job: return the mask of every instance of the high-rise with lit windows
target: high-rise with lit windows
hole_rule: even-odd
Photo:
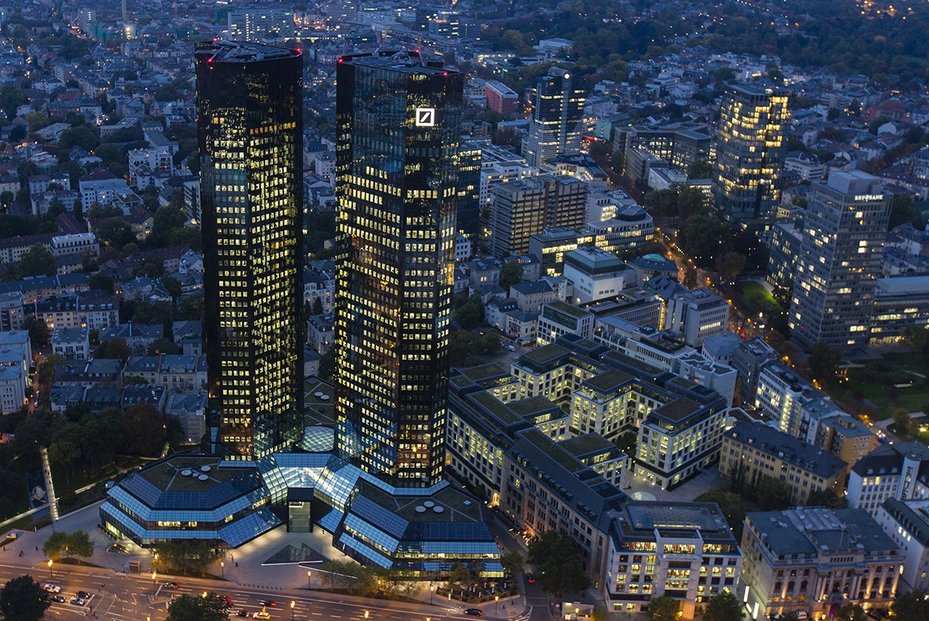
[[[809,348],[821,340],[836,349],[843,350],[863,347],[869,341],[869,325],[876,280],[880,270],[881,254],[889,219],[889,197],[885,194],[878,178],[860,171],[833,171],[826,182],[816,182],[812,184],[805,216],[801,246],[795,266],[794,284],[788,321],[793,340]]]
[[[204,261],[205,332],[212,442],[216,451],[229,459],[254,460],[291,446],[299,439],[302,420],[303,331],[302,326],[302,93],[303,89],[301,52],[249,43],[215,42],[198,46],[196,53],[198,139],[201,167],[202,220]]]
[[[580,150],[581,128],[585,100],[584,91],[576,86],[570,71],[557,67],[552,67],[547,74],[539,78],[530,93],[531,114],[529,120],[528,134],[522,144],[522,153],[530,166],[550,170],[555,168],[547,162],[567,152],[576,152]]]
[[[396,487],[428,487],[442,480],[449,361],[447,357],[453,277],[460,116],[463,87],[461,75],[421,58],[417,53],[379,52],[341,57],[337,66],[336,147],[336,175],[338,246],[335,320],[337,448],[340,456]]]
[[[784,130],[789,117],[788,106],[788,94],[785,87],[761,82],[748,84],[730,84],[724,93],[718,130],[713,186],[714,202],[722,216],[731,222],[740,223],[772,217],[780,199],[780,179],[782,175],[785,145]]]

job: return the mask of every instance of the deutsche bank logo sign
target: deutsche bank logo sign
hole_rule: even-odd
[[[415,125],[419,127],[431,127],[435,126],[435,108],[429,108],[421,107],[416,109]]]

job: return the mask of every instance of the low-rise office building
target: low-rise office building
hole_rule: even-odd
[[[929,499],[900,501],[890,497],[879,507],[876,519],[887,536],[896,544],[903,554],[903,570],[897,592],[924,591],[929,590]]]
[[[847,464],[831,453],[815,447],[766,425],[754,422],[740,422],[723,434],[719,465],[720,475],[736,489],[755,488],[765,477],[781,482],[790,491],[790,502],[797,504],[804,504],[811,494],[829,491],[841,497]]]
[[[896,545],[867,512],[853,509],[830,509],[819,507],[799,507],[783,511],[750,513],[746,517],[741,544],[743,557],[742,578],[744,586],[743,601],[752,620],[761,620],[773,615],[793,612],[804,613],[812,618],[834,614],[844,603],[856,604],[868,609],[889,607],[894,600],[904,558]]]
[[[865,510],[873,516],[877,515],[879,507],[888,499],[907,500],[929,498],[929,447],[919,442],[908,442],[882,445],[872,451],[853,466],[849,474],[847,486],[847,499],[849,506]]]
[[[696,608],[713,596],[725,591],[735,593],[741,571],[742,557],[735,538],[718,506],[712,503],[627,502],[611,525],[608,556],[610,562],[604,584],[608,608],[611,612],[639,613],[645,611],[652,599],[664,595],[681,601],[681,618],[693,618]]]
[[[691,290],[674,296],[669,300],[664,328],[681,339],[687,344],[694,347],[700,347],[707,337],[724,332],[727,328],[729,309],[727,301],[707,288]]]

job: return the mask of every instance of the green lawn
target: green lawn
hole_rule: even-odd
[[[782,307],[766,288],[760,282],[753,280],[745,280],[737,283],[736,287],[749,307],[748,311],[753,315],[763,311],[767,313],[774,311],[779,313],[783,311]]]
[[[863,399],[872,402],[876,408],[874,420],[887,419],[896,408],[903,408],[910,412],[923,410],[929,403],[929,359],[909,353],[892,353],[879,359],[862,362],[862,366],[849,369],[849,381],[841,386],[843,400],[849,401],[861,408]],[[913,382],[908,386],[898,385]]]

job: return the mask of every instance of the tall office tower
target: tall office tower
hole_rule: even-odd
[[[808,347],[820,341],[841,350],[865,346],[869,337],[869,321],[876,279],[880,268],[880,258],[889,218],[889,200],[877,178],[859,171],[835,171],[829,174],[828,182],[813,182],[804,220],[804,229],[795,273],[789,320],[794,340]]]
[[[340,456],[396,487],[428,487],[441,480],[449,363],[447,353],[453,282],[455,219],[463,77],[414,53],[381,52],[341,57],[337,65],[337,126],[336,177],[338,240],[336,315],[335,319],[337,448]]]
[[[578,151],[580,147],[581,129],[585,99],[583,90],[575,86],[569,71],[553,66],[546,75],[539,78],[530,93],[531,112],[528,135],[522,144],[522,153],[530,166],[546,169],[552,168],[547,162],[561,154]]]
[[[772,217],[780,199],[779,183],[782,173],[785,147],[784,129],[789,117],[787,91],[783,87],[765,83],[729,85],[723,97],[717,138],[716,161],[713,182],[713,193],[716,206],[724,218],[732,222],[744,222]]]
[[[482,153],[483,140],[463,138],[460,145],[458,157],[459,182],[457,196],[456,219],[458,232],[471,239],[475,245],[480,241],[480,193]]]
[[[530,237],[552,227],[565,227],[578,230],[585,222],[589,188],[587,182],[568,176],[543,175],[497,185],[492,188],[491,221],[492,238],[491,243],[493,254],[501,258],[513,254],[524,254],[528,252]]]
[[[303,416],[302,227],[302,58],[300,52],[249,43],[218,42],[199,46],[196,52],[198,139],[201,167],[201,200],[204,260],[205,336],[211,417],[216,427],[213,439],[216,450],[231,459],[253,460],[298,442]]]

